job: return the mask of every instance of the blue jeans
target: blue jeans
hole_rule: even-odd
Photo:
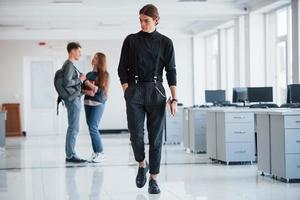
[[[97,106],[93,106],[85,105],[86,121],[88,126],[92,144],[92,146],[94,153],[102,153],[103,151],[103,146],[102,141],[100,135],[99,128],[99,124],[103,114],[105,106],[103,103]]]
[[[68,158],[77,157],[75,150],[76,139],[79,133],[79,125],[80,115],[81,105],[81,101],[80,97],[78,97],[72,101],[69,101],[65,100],[64,102],[66,106],[68,117],[68,126],[66,138],[66,144],[65,149],[67,159]]]

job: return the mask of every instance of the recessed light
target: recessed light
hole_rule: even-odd
[[[113,23],[106,23],[100,22],[99,21],[98,26],[103,27],[116,27],[121,26],[121,24]]]
[[[83,3],[83,1],[79,0],[69,0],[71,1],[63,0],[56,0],[52,1],[52,4],[55,5],[69,5],[67,6],[74,5],[82,5]]]
[[[0,24],[0,28],[22,28],[25,26],[22,24]]]
[[[180,2],[206,2],[208,0],[177,0]]]

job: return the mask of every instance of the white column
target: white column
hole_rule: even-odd
[[[300,5],[298,1],[299,0],[292,0],[291,6],[292,8],[292,75],[293,83],[299,83],[299,58],[300,54],[299,47],[299,41],[300,33],[299,29],[300,25],[300,21],[299,19],[300,15],[299,8],[300,10]]]
[[[245,77],[245,86],[249,87],[251,85],[250,82],[250,41],[249,24],[249,14],[247,15],[245,15]]]
[[[205,49],[204,51],[205,45],[204,38],[200,36],[194,35],[193,38],[193,86],[194,84],[193,91],[194,96],[193,101],[194,105],[200,105],[204,103],[205,103],[205,95],[204,95],[206,80],[205,58]]]
[[[262,13],[254,12],[249,14],[248,23],[248,27],[249,35],[248,39],[249,43],[249,67],[248,65],[249,69],[248,68],[249,75],[246,71],[247,76],[250,76],[248,81],[250,81],[248,86],[265,86],[266,84],[266,80],[265,51],[265,31],[264,16]]]
[[[275,80],[276,74],[276,68],[277,70],[276,64],[277,64],[276,60],[274,56],[276,55],[276,39],[277,41],[276,34],[276,24],[276,13],[274,12],[267,15],[269,16],[266,19],[266,30],[265,28],[266,35],[267,37],[265,42],[266,48],[266,67],[267,71],[266,76],[266,85],[276,87],[276,78]],[[277,90],[274,90],[274,94],[276,91]]]
[[[218,84],[218,89],[226,89],[226,77],[227,79],[226,70],[226,37],[225,30],[223,29],[219,29],[218,32],[219,55],[218,64],[218,72],[217,76]]]
[[[246,85],[246,37],[245,29],[246,31],[245,22],[245,16],[239,16],[235,21],[235,72],[236,70],[235,77],[235,85],[240,87]]]

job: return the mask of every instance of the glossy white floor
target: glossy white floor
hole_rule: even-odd
[[[5,152],[0,155],[0,200],[23,200],[27,199],[46,200],[64,199],[77,200],[97,199],[106,200],[142,200],[153,199],[174,200],[213,200],[217,199],[228,200],[256,199],[269,200],[300,199],[300,184],[293,183],[287,184],[258,175],[256,165],[228,166],[213,163],[204,155],[187,154],[180,145],[167,145],[163,147],[161,173],[158,180],[162,191],[161,195],[147,195],[147,184],[142,190],[135,187],[136,166],[133,157],[127,134],[122,135],[105,135],[103,139],[105,148],[106,160],[103,164],[89,164],[78,166],[70,165],[66,166],[64,159],[64,136],[45,136],[7,139],[7,147]],[[90,140],[88,135],[83,135],[78,138],[77,149],[78,154],[84,158],[89,157],[91,152]]]

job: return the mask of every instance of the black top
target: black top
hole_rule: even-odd
[[[122,48],[120,60],[118,70],[119,77],[122,84],[131,82],[135,80],[134,78],[136,73],[138,74],[138,80],[142,82],[149,82],[153,81],[155,68],[155,64],[157,63],[157,56],[159,56],[158,68],[157,73],[157,80],[161,82],[163,81],[162,76],[164,67],[165,68],[166,74],[167,79],[169,86],[176,86],[177,82],[176,78],[175,55],[172,40],[156,31],[149,33],[144,32],[140,31],[139,33],[133,34],[128,35],[124,41]],[[157,50],[161,47],[160,51]],[[161,55],[156,55],[159,53]]]
[[[85,95],[84,100],[90,100],[98,102],[105,103],[106,101],[106,99],[103,89],[99,87],[98,90],[94,96]],[[98,78],[98,73],[93,71],[91,72],[90,72],[86,74],[87,80],[94,81],[96,81]]]

